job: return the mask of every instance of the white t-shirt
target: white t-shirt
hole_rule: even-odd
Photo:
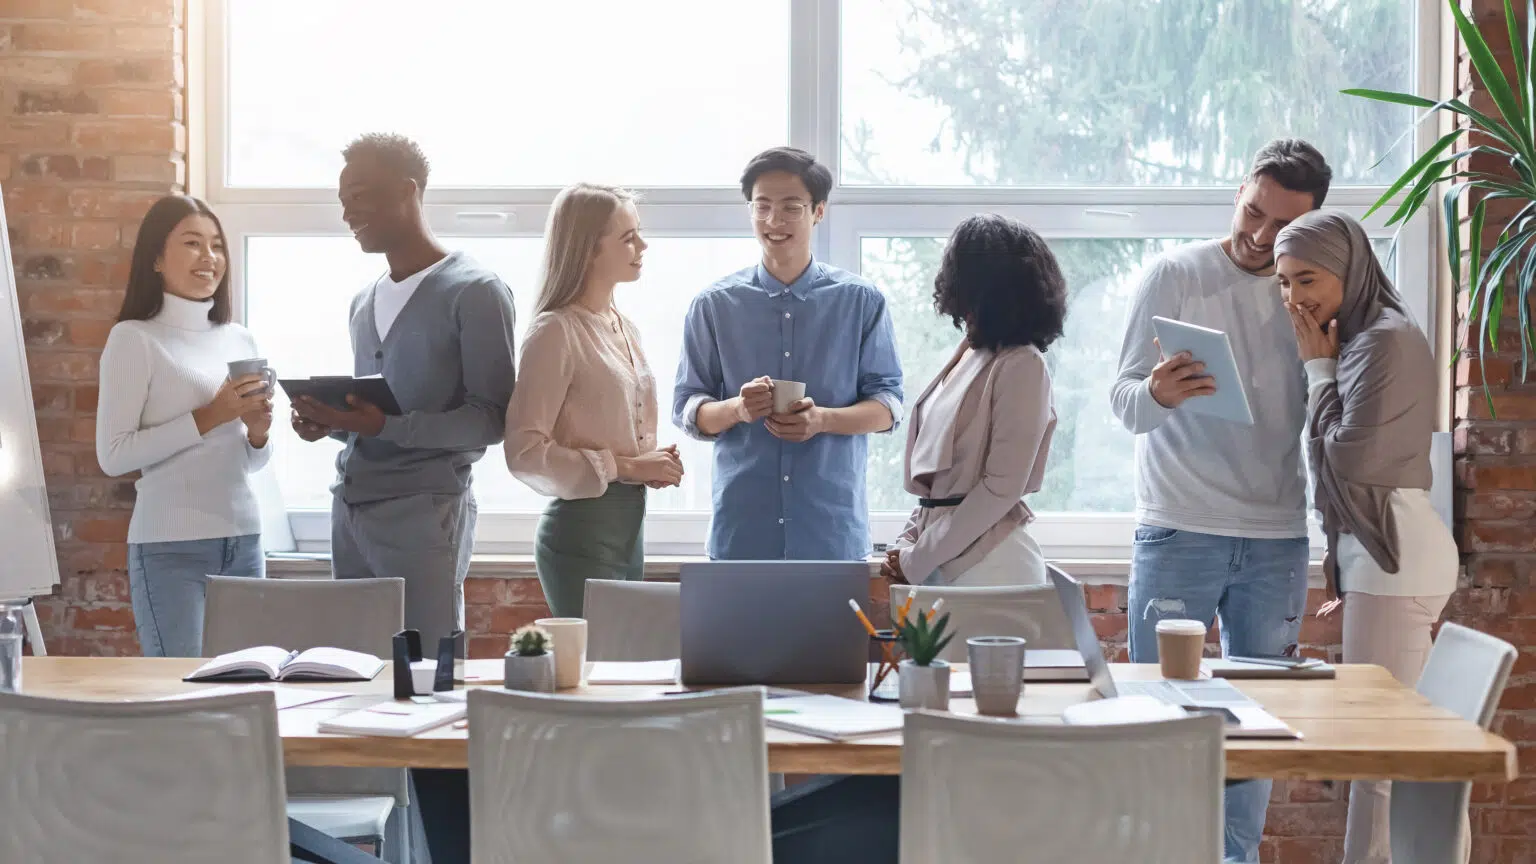
[[[407,277],[403,281],[395,282],[387,271],[378,278],[374,286],[374,312],[375,324],[381,341],[387,337],[389,331],[400,312],[427,276],[439,269],[448,258],[446,256],[437,262]]]
[[[1118,376],[1111,393],[1112,409],[1128,430],[1135,434],[1137,518],[1143,524],[1222,536],[1262,539],[1298,538],[1308,536],[1301,440],[1306,411],[1306,385],[1292,327],[1276,278],[1248,273],[1232,262],[1218,240],[1180,246],[1155,260],[1141,278],[1127,320]],[[1148,377],[1159,359],[1151,317],[1161,316],[1227,332],[1255,421],[1251,427],[1163,406],[1152,397]]]

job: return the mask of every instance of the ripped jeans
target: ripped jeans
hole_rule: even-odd
[[[1251,539],[1219,536],[1140,524],[1135,533],[1128,596],[1129,652],[1132,663],[1157,663],[1156,622],[1169,618],[1189,618],[1209,624],[1218,615],[1220,620],[1223,655],[1283,655],[1298,642],[1307,596],[1308,539]],[[1227,861],[1257,862],[1272,780],[1254,780],[1229,783],[1225,795],[1224,855]]]

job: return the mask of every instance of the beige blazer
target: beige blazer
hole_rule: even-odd
[[[1012,531],[1034,518],[1021,499],[1040,488],[1056,422],[1049,371],[1042,353],[1032,346],[1013,346],[997,352],[978,350],[961,359],[967,346],[964,342],[919,398],[909,417],[905,455],[905,489],[917,497],[941,499],[964,496],[964,502],[948,508],[915,508],[898,544],[903,575],[914,584],[927,581],[941,565],[951,580],[982,559]],[[952,369],[951,379],[938,386]]]

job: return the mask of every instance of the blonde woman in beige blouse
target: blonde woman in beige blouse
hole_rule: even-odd
[[[910,413],[905,457],[907,489],[919,502],[882,571],[889,578],[916,584],[971,586],[1042,583],[1046,577],[1043,556],[1026,528],[1033,515],[1021,499],[1040,488],[1056,421],[1050,375],[1042,352],[1063,332],[1067,290],[1055,258],[1041,236],[1019,222],[996,215],[978,215],[964,221],[952,235],[935,281],[934,306],[966,334],[948,363],[923,392]]]
[[[518,379],[508,411],[505,453],[510,472],[537,492],[553,497],[538,525],[535,546],[536,569],[553,616],[580,617],[586,579],[643,579],[643,525],[646,489],[679,485],[684,471],[675,446],[657,449],[657,391],[634,325],[613,306],[617,284],[639,280],[645,244],[632,194],[613,187],[579,184],[564,189],[554,201],[547,228],[543,271],[535,318],[523,342]]]

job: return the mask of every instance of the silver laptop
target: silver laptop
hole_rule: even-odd
[[[868,605],[870,572],[865,562],[807,561],[715,561],[683,564],[680,569],[680,632],[681,680],[684,685],[726,685],[863,684],[868,674],[869,636],[847,604],[852,598],[862,607]]]
[[[1090,680],[1099,695],[1106,698],[1128,695],[1146,695],[1180,707],[1221,709],[1235,705],[1256,705],[1253,701],[1225,679],[1214,679],[1194,681],[1128,681],[1116,682],[1104,657],[1097,635],[1092,626],[1082,586],[1078,581],[1054,565],[1047,564],[1049,577],[1057,591]]]

